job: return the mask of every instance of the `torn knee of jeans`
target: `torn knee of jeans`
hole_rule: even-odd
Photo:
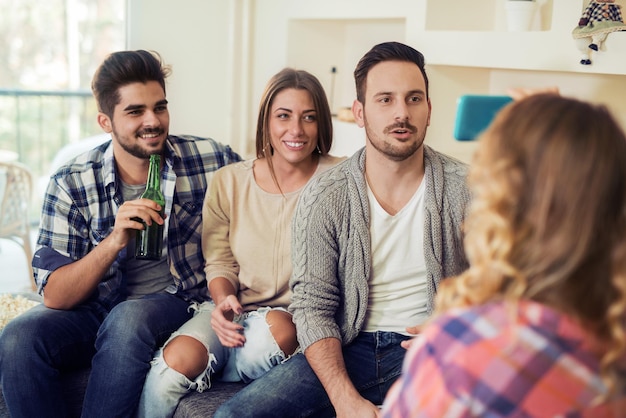
[[[212,353],[208,352],[209,360],[206,368],[204,372],[200,374],[196,380],[197,387],[196,390],[197,392],[201,393],[205,390],[210,389],[211,385],[211,378],[215,371],[213,365],[217,363],[216,357]]]
[[[302,350],[299,344],[295,351],[291,354],[287,356],[286,357],[282,351],[281,352],[281,353],[283,357],[280,363],[284,363],[290,359],[297,354],[302,352]]]

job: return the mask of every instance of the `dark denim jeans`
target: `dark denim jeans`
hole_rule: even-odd
[[[251,383],[219,408],[213,418],[233,418],[320,417],[335,417],[335,412],[325,391],[303,354],[298,354],[286,362],[273,368],[265,375]],[[389,332],[377,332],[375,333],[361,333],[355,341],[343,348],[344,359],[348,373],[353,383],[362,396],[375,404],[380,405],[393,382],[399,377],[406,350],[400,346],[400,342],[411,337]]]
[[[167,339],[170,334],[192,316],[187,310],[188,303],[173,295],[160,294],[120,303],[105,317],[98,313],[96,308],[86,305],[70,311],[49,309],[41,305],[31,309],[10,322],[0,334],[0,379],[6,403],[12,417],[67,417],[67,406],[63,404],[60,385],[60,372],[92,366],[83,408],[83,417],[131,417],[135,413],[145,378],[155,351]]]

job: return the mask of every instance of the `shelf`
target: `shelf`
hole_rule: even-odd
[[[572,72],[621,75],[626,74],[626,32],[616,32],[609,35],[605,43],[605,50],[592,53],[593,66],[582,66],[579,62],[582,55],[570,33],[540,32],[461,32],[457,31],[437,32],[427,31],[420,34],[418,38],[409,40],[410,43],[424,54],[428,65],[447,65],[485,68]]]
[[[376,43],[393,40],[404,42],[414,47],[424,54],[431,86],[430,92],[433,110],[426,143],[444,152],[469,162],[477,143],[455,141],[452,134],[458,96],[465,94],[505,94],[509,87],[558,87],[563,95],[606,104],[626,128],[626,103],[622,98],[626,96],[626,31],[610,33],[603,50],[591,53],[592,65],[584,66],[580,64],[582,54],[572,36],[572,32],[589,0],[537,0],[539,10],[528,32],[512,32],[506,27],[505,0],[384,0],[318,0],[313,8],[305,7],[304,0],[290,0],[287,15],[289,29],[287,59],[289,65],[307,69],[317,75],[327,91],[333,110],[351,105],[354,98],[353,70],[360,57]],[[335,121],[334,154],[347,155],[364,143],[364,133],[356,125]],[[324,54],[310,54],[312,50],[324,51]],[[332,67],[338,70],[331,76]]]
[[[524,32],[510,32],[503,26],[504,0],[481,0],[483,8],[488,2],[493,8],[493,16],[488,14],[482,18],[480,25],[474,23],[472,28],[454,21],[443,24],[445,13],[451,7],[447,2],[429,0],[428,6],[428,19],[424,27],[407,23],[407,42],[425,54],[428,65],[441,65],[471,67],[490,69],[510,69],[532,71],[552,71],[582,73],[626,75],[626,32],[616,32],[609,35],[603,51],[592,54],[592,66],[584,66],[580,64],[581,52],[571,34],[580,16],[587,0],[539,0],[541,14],[536,17],[535,30]],[[469,13],[467,20],[474,20],[470,12],[464,9],[461,11]],[[459,13],[454,14],[458,20]],[[495,15],[496,21],[491,21]]]
[[[461,31],[496,31],[505,29],[506,20],[505,15],[505,0],[475,0],[471,1],[463,0],[427,0],[426,19],[424,29],[428,31],[448,31],[452,30]],[[538,31],[550,30],[552,26],[553,6],[554,0],[536,0],[537,8],[531,28]],[[567,0],[573,5],[573,0]]]
[[[580,64],[582,54],[571,34],[588,0],[537,0],[538,10],[530,32],[509,32],[506,27],[505,8],[506,0],[477,0],[470,2],[466,0],[386,0],[383,8],[378,0],[347,0],[341,1],[319,0],[312,11],[299,1],[290,2],[289,17],[288,56],[289,64],[303,67],[322,75],[324,87],[333,87],[331,102],[338,106],[349,106],[352,95],[350,79],[354,64],[374,43],[390,40],[404,41],[424,53],[428,65],[464,66],[488,69],[505,69],[622,75],[626,73],[626,32],[616,32],[609,35],[603,52],[592,53],[592,66],[584,66]],[[326,49],[324,56],[310,56],[309,51],[317,46]],[[330,76],[332,66],[338,70],[337,74]],[[339,91],[335,91],[333,83],[337,83]]]

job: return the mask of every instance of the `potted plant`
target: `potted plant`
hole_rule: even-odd
[[[505,8],[507,19],[507,24],[509,31],[526,31],[530,30],[533,21],[537,10],[536,0],[505,0]]]

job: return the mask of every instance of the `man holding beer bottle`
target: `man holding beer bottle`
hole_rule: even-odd
[[[104,131],[111,134],[111,140],[69,162],[52,176],[45,196],[36,252],[33,261],[36,281],[44,303],[30,310],[9,323],[0,336],[0,374],[5,400],[12,417],[63,417],[69,414],[63,400],[60,379],[63,372],[92,366],[83,407],[83,417],[133,416],[154,351],[179,327],[192,316],[187,309],[190,302],[208,299],[201,246],[202,205],[210,173],[241,158],[230,149],[210,139],[169,135],[169,115],[165,89],[169,68],[163,65],[158,54],[140,50],[112,53],[93,76],[92,88],[99,108],[98,121]],[[163,236],[155,258],[135,257],[135,247],[143,241],[137,234],[154,225],[162,226]],[[147,185],[157,182],[163,197],[161,203],[142,197]],[[152,182],[148,182],[148,170],[152,154],[156,172]]]

